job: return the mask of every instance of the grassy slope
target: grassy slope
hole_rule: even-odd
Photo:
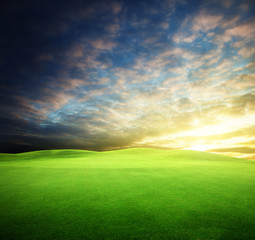
[[[110,152],[98,152],[71,150],[40,151],[13,155],[0,153],[0,239],[17,239],[21,240],[38,239],[93,239],[97,240],[112,239],[135,239],[139,240],[146,239],[214,240],[239,239],[250,240],[255,239],[255,161],[234,158],[206,153],[191,151],[167,151],[151,149],[128,149]]]

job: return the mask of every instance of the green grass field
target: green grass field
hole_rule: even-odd
[[[77,150],[52,150],[15,154],[0,154],[0,240],[7,240],[11,239],[24,240],[67,239],[100,240],[161,240],[165,239],[184,240],[255,240],[255,161],[228,157],[214,154],[192,151],[172,151],[149,149],[127,149],[123,150],[104,152],[97,152]]]

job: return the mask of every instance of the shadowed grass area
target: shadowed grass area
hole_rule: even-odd
[[[55,239],[122,240],[164,239],[197,240],[255,239],[255,161],[228,157],[214,154],[192,151],[171,151],[151,149],[128,149],[108,152],[99,152],[76,150],[54,150],[40,151],[18,154],[0,154],[0,239]]]

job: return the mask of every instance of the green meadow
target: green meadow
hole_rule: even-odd
[[[98,240],[202,240],[255,240],[255,161],[235,158],[202,152],[185,150],[173,151],[138,148],[104,152],[98,152],[78,150],[54,150],[40,151],[16,154],[0,154],[0,240],[7,240],[12,239],[23,240],[69,239]]]

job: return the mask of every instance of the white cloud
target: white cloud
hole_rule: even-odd
[[[183,39],[183,42],[190,43],[194,41],[196,37],[197,36],[194,35],[187,37]]]
[[[235,16],[235,17],[228,19],[224,20],[221,24],[221,26],[220,24],[221,28],[233,28],[235,25],[236,27],[236,25],[240,18],[240,16]]]
[[[222,83],[222,85],[223,85],[229,89],[234,89],[238,91],[250,89],[251,91],[251,88],[255,88],[255,74],[240,74],[227,81]]]
[[[255,38],[255,22],[253,21],[254,22],[249,22],[245,24],[240,25],[232,28],[227,29],[224,33],[222,37],[219,37],[219,40],[222,41],[227,42],[231,41],[232,37],[240,37],[249,41]]]
[[[245,47],[241,48],[238,52],[238,54],[245,58],[249,58],[253,55],[255,54],[255,47]]]
[[[207,34],[207,37],[210,38],[214,36],[216,34],[213,32],[211,32]]]
[[[193,19],[192,28],[193,31],[199,31],[208,32],[208,31],[213,29],[219,26],[223,18],[223,16],[219,15],[211,15],[207,13],[203,10]]]

